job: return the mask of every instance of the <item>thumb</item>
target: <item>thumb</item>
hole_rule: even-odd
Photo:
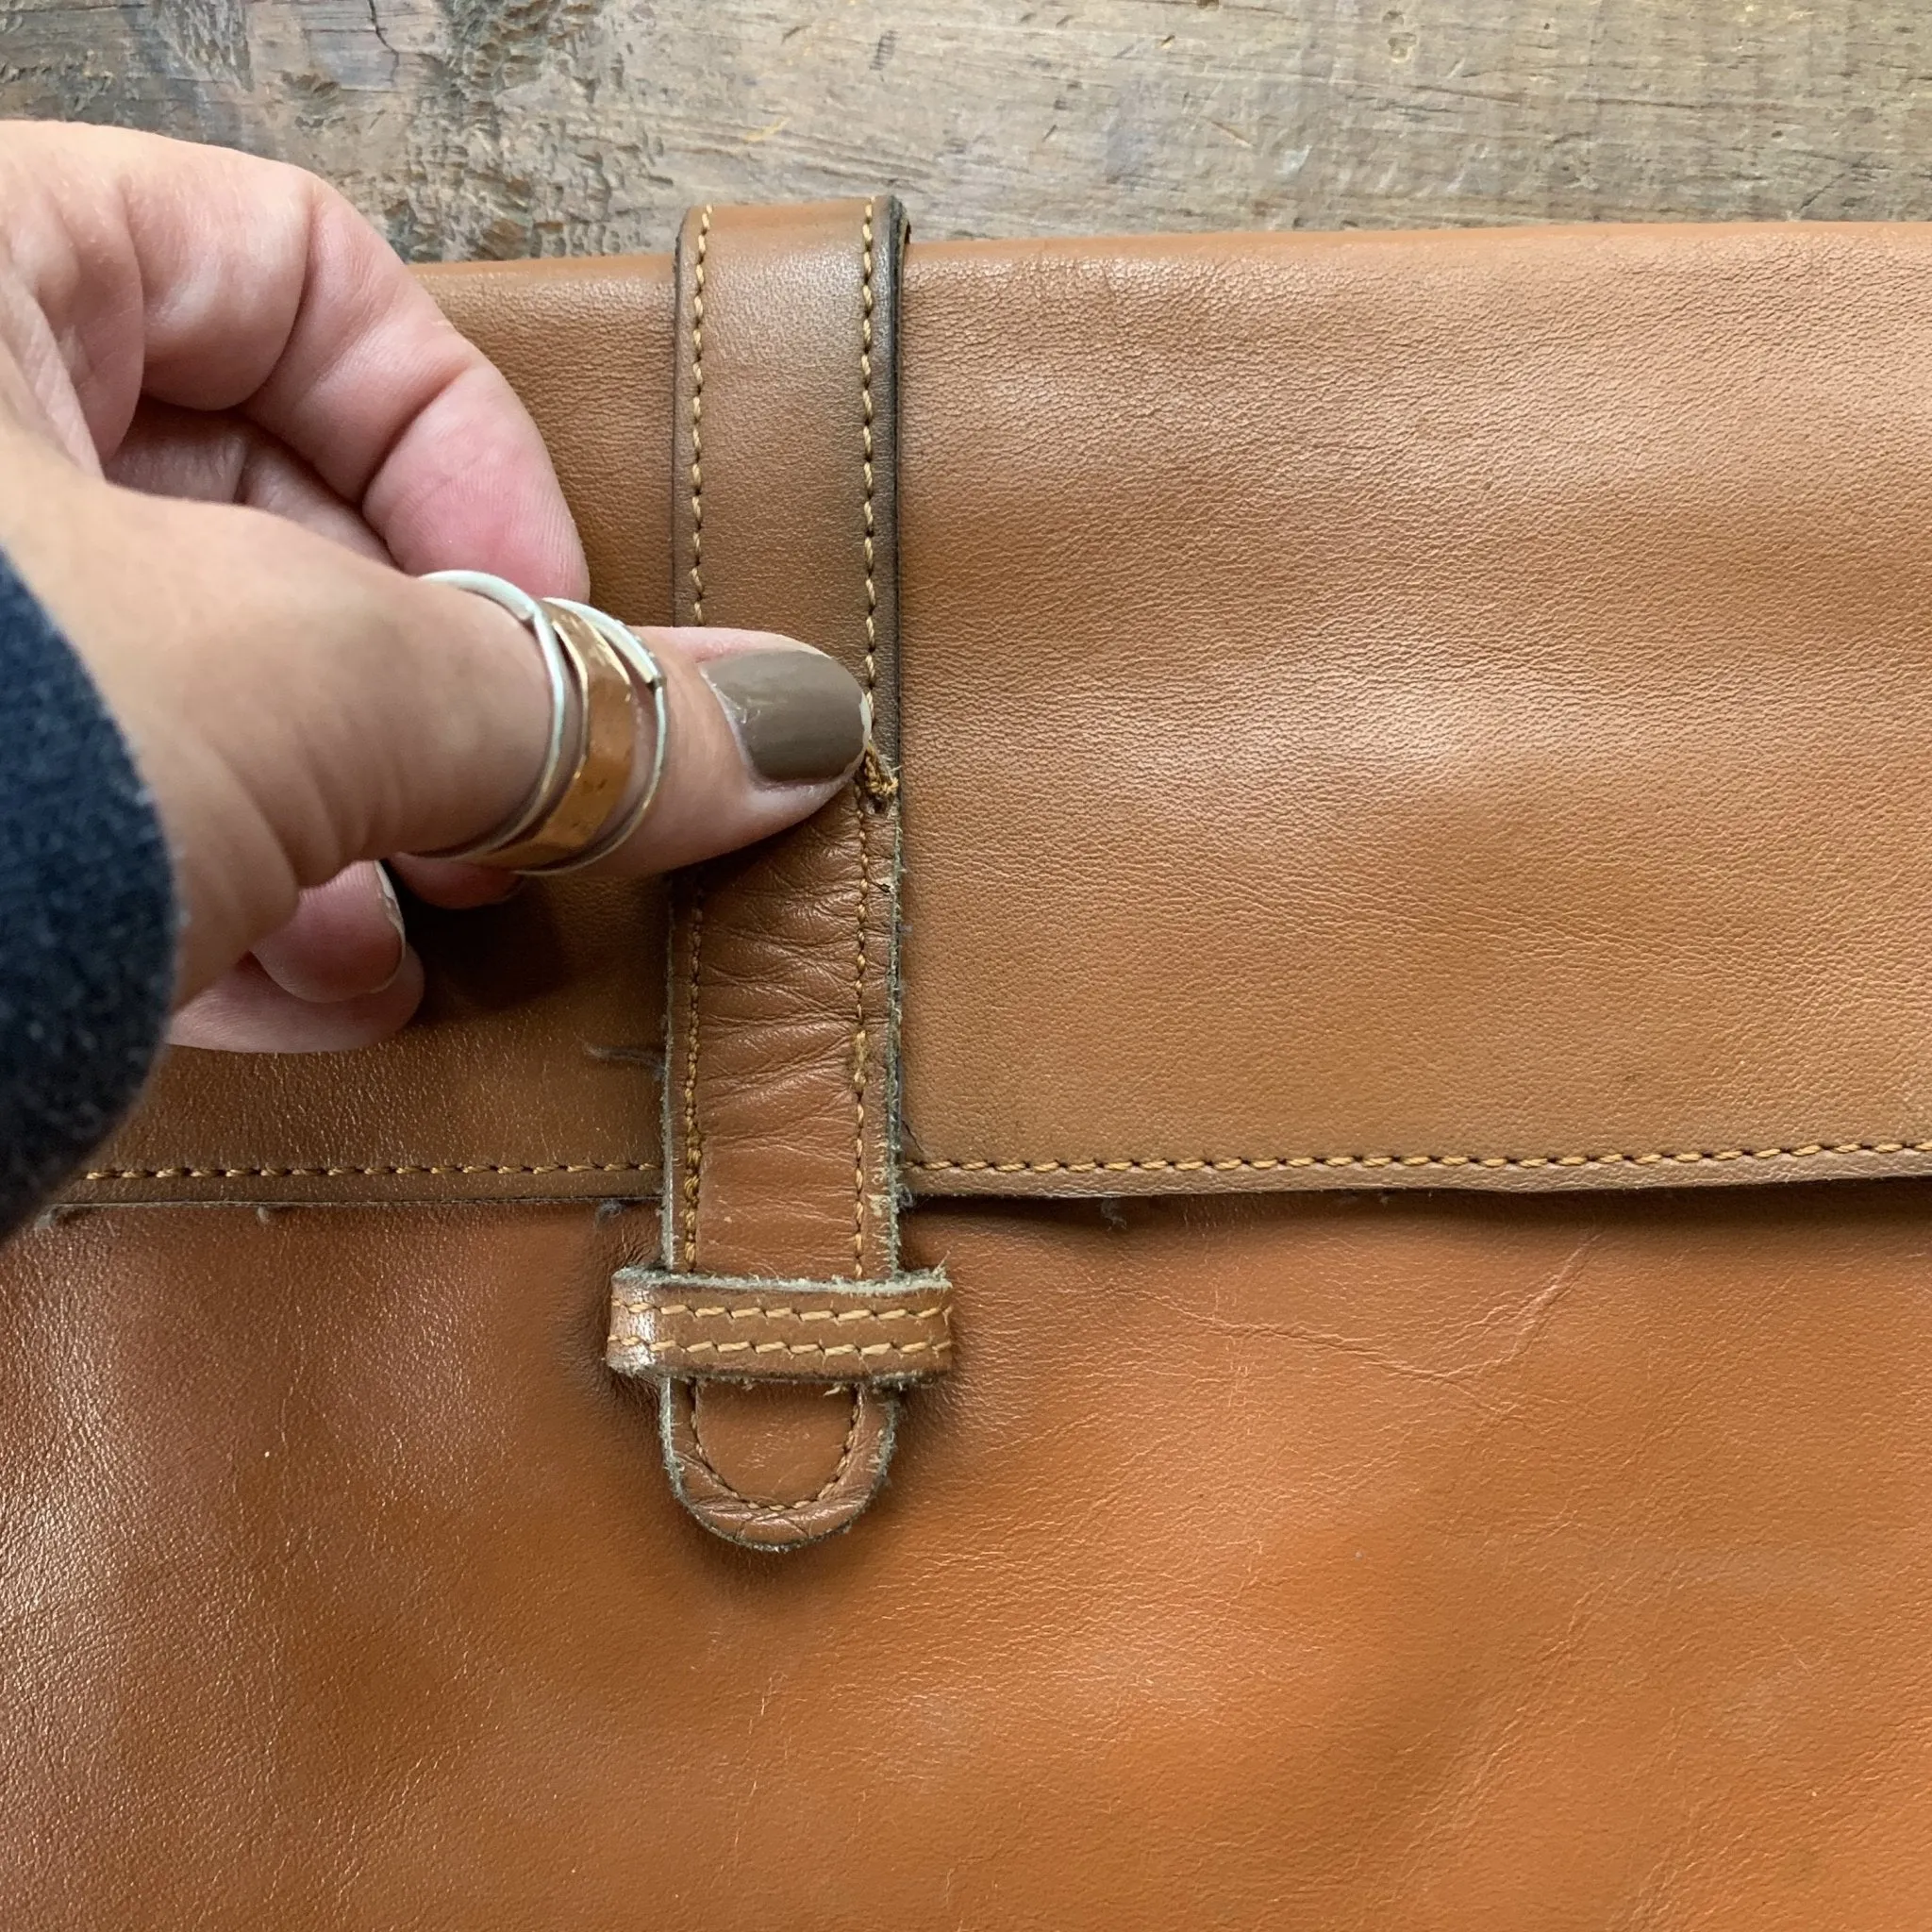
[[[867,744],[867,706],[859,682],[830,657],[779,634],[735,629],[634,626],[664,675],[666,741],[662,774],[653,801],[632,836],[599,870],[618,876],[652,874],[689,864],[774,833],[825,802],[858,765]],[[417,856],[402,861],[412,884],[422,892],[426,882],[458,868]],[[425,895],[455,904],[469,897],[458,888],[447,894],[430,888]],[[640,746],[641,764],[649,765],[653,719]]]
[[[184,916],[177,999],[204,989],[291,916],[299,894],[358,860],[471,843],[512,817],[537,779],[550,725],[547,684],[531,637],[508,613],[464,591],[408,578],[283,521],[250,509],[136,496],[49,458],[40,478],[0,502],[0,541],[87,664],[128,738],[168,834]],[[808,815],[834,792],[863,749],[863,697],[856,681],[822,655],[791,641],[753,633],[644,631],[666,674],[669,731],[660,797],[610,870],[633,874],[692,861],[768,835]]]

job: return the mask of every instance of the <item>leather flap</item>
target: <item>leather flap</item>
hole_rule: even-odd
[[[917,1184],[1130,1186],[1680,1182],[1924,1167],[1932,1135],[1932,230],[1775,225],[1030,243],[916,257],[908,290],[903,509],[908,813],[907,1091]]]
[[[901,472],[907,1179],[916,1191],[1050,1191],[1354,1185],[1591,1186],[1865,1174],[1932,1167],[1932,253],[1924,229],[1772,226],[914,245],[905,272]],[[432,284],[525,391],[556,444],[608,600],[641,620],[668,614],[672,343],[663,262],[457,271]],[[419,1041],[281,1082],[271,1112],[244,1067],[208,1070],[258,1166],[292,1165],[408,1104],[484,1093],[508,1124],[540,1095],[475,1026],[441,1063]],[[651,1069],[620,1137],[636,1164],[655,1160],[656,1086]],[[161,1113],[138,1129],[143,1147],[192,1166],[202,1150]],[[436,1174],[428,1191],[490,1191],[488,1177]],[[197,1185],[106,1180],[143,1199]]]

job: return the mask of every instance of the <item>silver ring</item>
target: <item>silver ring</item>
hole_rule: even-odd
[[[514,844],[542,819],[562,771],[572,704],[572,673],[549,616],[539,600],[504,578],[481,572],[451,570],[426,574],[421,581],[443,584],[482,596],[512,615],[531,632],[544,664],[551,703],[551,717],[545,758],[532,791],[514,815],[484,837],[462,845],[418,856],[441,859],[462,859]]]
[[[648,775],[634,803],[585,850],[563,861],[532,870],[544,874],[570,873],[594,864],[627,843],[656,801],[665,769],[669,729],[667,688],[664,675],[653,653],[629,627],[608,613],[575,600],[557,598],[548,601],[591,622],[619,655],[634,680],[651,692],[655,739]]]

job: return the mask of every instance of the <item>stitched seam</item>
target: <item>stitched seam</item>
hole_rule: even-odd
[[[864,808],[856,787],[853,794],[858,867],[858,908],[854,989],[853,1082],[855,1108],[854,1176],[855,1193],[853,1249],[855,1280],[864,1278],[867,1087],[867,1030],[865,1023],[866,924],[869,874],[866,854],[866,830]]]
[[[629,1162],[591,1163],[568,1162],[541,1164],[463,1163],[286,1166],[182,1166],[89,1170],[80,1177],[87,1181],[150,1179],[266,1178],[439,1175],[491,1174],[533,1175],[579,1173],[648,1174],[657,1172],[656,1164]]]
[[[873,426],[874,408],[872,377],[874,247],[874,202],[866,202],[861,224],[861,298],[859,372],[860,376],[865,652],[863,678],[869,724],[876,683],[875,484]],[[866,929],[870,890],[863,780],[855,781],[853,796],[858,873],[854,991],[853,1084],[856,1119],[854,1151],[854,1275],[858,1280],[865,1275],[867,1074],[867,1030],[865,1022]]]
[[[692,1389],[691,1395],[691,1437],[698,1466],[703,1469],[727,1496],[752,1509],[767,1515],[792,1513],[827,1500],[843,1480],[855,1456],[862,1415],[862,1395],[858,1389],[853,1390],[853,1418],[839,1459],[825,1484],[811,1496],[790,1504],[767,1502],[750,1497],[736,1488],[716,1467],[703,1442],[699,1422],[699,1389]]]
[[[852,1395],[853,1416],[839,1460],[826,1482],[809,1500],[814,1504],[826,1500],[842,1484],[855,1457],[864,1412],[863,1406],[866,1397],[860,1390],[855,1389]]]
[[[719,1342],[707,1341],[654,1343],[638,1337],[620,1341],[620,1347],[634,1349],[650,1361],[671,1356],[711,1355],[719,1357],[740,1354],[764,1355],[777,1353],[792,1356],[809,1355],[826,1358],[837,1357],[869,1358],[886,1355],[944,1354],[954,1346],[951,1340],[860,1344],[791,1343],[781,1341],[756,1342],[748,1341]]]
[[[690,912],[690,963],[685,1075],[683,1086],[683,1174],[681,1185],[684,1209],[683,1261],[688,1270],[696,1267],[697,1222],[701,1187],[702,1146],[697,1121],[700,1019],[700,978],[704,904],[701,888],[693,890]]]
[[[861,423],[862,473],[864,491],[863,525],[863,552],[866,591],[864,684],[868,699],[874,694],[876,678],[875,488],[873,429],[874,410],[872,377],[873,321],[874,310],[874,202],[867,201],[862,220],[860,368],[862,418]]]
[[[680,1303],[661,1304],[649,1299],[630,1300],[618,1298],[613,1306],[625,1312],[684,1316],[694,1320],[718,1319],[736,1321],[758,1319],[791,1319],[806,1323],[828,1321],[840,1324],[860,1321],[934,1320],[945,1316],[945,1307],[939,1306],[924,1308],[849,1309],[827,1307],[697,1306]]]
[[[1470,1168],[1486,1171],[1597,1168],[1606,1166],[1719,1163],[1740,1160],[1804,1159],[1824,1156],[1884,1157],[1904,1153],[1932,1154],[1932,1141],[1807,1143],[1791,1146],[1513,1157],[1466,1155],[1369,1155],[1058,1160],[923,1159],[908,1163],[915,1172],[1003,1174],[1270,1171],[1288,1170]]]
[[[1055,1160],[921,1159],[908,1164],[915,1172],[1006,1174],[1256,1171],[1356,1168],[1477,1168],[1485,1171],[1638,1165],[1721,1163],[1740,1160],[1802,1159],[1824,1156],[1883,1158],[1904,1153],[1932,1155],[1932,1141],[1801,1144],[1789,1146],[1533,1157],[1401,1156],[1396,1155]],[[465,1162],[270,1166],[165,1166],[87,1170],[83,1181],[239,1178],[314,1178],[474,1174],[646,1174],[658,1172],[655,1162],[469,1163]],[[891,1319],[890,1310],[872,1318]]]
[[[692,526],[691,578],[693,591],[693,624],[704,624],[704,596],[702,538],[703,505],[702,492],[702,413],[704,376],[702,351],[705,287],[708,239],[713,214],[712,205],[705,205],[700,215],[693,276],[692,302],[692,389],[691,409],[691,455],[689,476]]]
[[[702,886],[693,886],[690,909],[690,978],[683,1106],[683,1257],[686,1267],[695,1267],[701,1187],[702,1144],[697,1124],[700,1030],[700,991],[704,904]],[[691,459],[689,477],[691,516],[691,580],[693,623],[704,624],[702,430],[704,305],[708,242],[714,207],[707,203],[700,211],[691,297],[692,381],[691,412]]]

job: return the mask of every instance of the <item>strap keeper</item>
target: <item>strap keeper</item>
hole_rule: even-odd
[[[906,1274],[877,1284],[817,1280],[719,1277],[640,1269],[624,1270],[614,1276],[607,1359],[615,1371],[659,1380],[771,1381],[898,1388],[932,1379],[951,1366],[952,1351],[950,1285],[939,1271]]]

